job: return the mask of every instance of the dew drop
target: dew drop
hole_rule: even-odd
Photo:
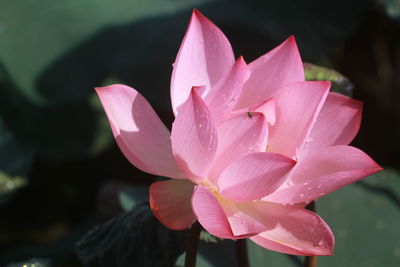
[[[312,137],[308,137],[307,139],[306,137],[305,143],[308,144],[313,141],[313,138]]]
[[[324,240],[320,240],[318,243],[319,246],[326,247],[327,245],[325,241]]]

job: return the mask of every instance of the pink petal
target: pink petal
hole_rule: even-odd
[[[153,183],[150,187],[150,205],[154,214],[164,225],[173,230],[182,230],[187,228],[194,223],[196,219],[191,206],[191,199],[195,185],[192,182],[184,180],[170,180],[166,181]]]
[[[285,156],[276,153],[266,152],[255,153],[249,154],[236,160],[223,171],[218,181],[219,191],[222,197],[226,198],[235,202],[247,202],[259,199],[271,193],[278,188],[284,179],[286,174],[291,170],[296,163],[295,161]]]
[[[276,110],[275,101],[272,99],[268,99],[260,104],[255,106],[252,108],[249,109],[252,111],[259,112],[263,113],[268,123],[273,126],[275,124],[276,118]]]
[[[333,146],[310,153],[300,159],[293,171],[286,185],[283,186],[274,193],[264,198],[264,200],[281,203],[288,204],[307,202],[317,199],[322,196],[337,190],[347,185],[363,178],[383,169],[378,165],[367,155],[359,149],[349,146]]]
[[[233,52],[230,43],[222,32],[210,21],[198,11],[194,10],[191,18],[190,23],[174,64],[171,82],[171,96],[172,106],[175,114],[177,114],[177,110],[187,99],[193,86],[205,86],[206,90],[205,94],[220,80],[230,71],[235,61]]]
[[[263,151],[265,151],[267,143],[268,127],[265,118],[262,113],[253,113],[250,117],[246,112],[241,114],[236,114],[235,116],[218,126],[218,148],[216,158],[213,166],[208,176],[210,181],[215,184],[221,172],[233,161],[249,153]]]
[[[292,157],[308,135],[325,100],[329,90],[330,84],[329,82],[311,82],[301,82],[288,85],[283,89],[279,93],[275,98],[276,108],[276,116],[277,120],[275,124],[271,129],[268,144],[268,151],[280,153]]]
[[[265,202],[259,201],[253,204],[251,212],[254,217],[261,221],[263,221],[267,228],[267,230],[256,236],[249,238],[259,245],[268,249],[288,254],[303,255],[332,255],[334,246],[334,236],[328,225],[316,214],[305,209],[292,206],[286,206]]]
[[[222,238],[232,239],[245,238],[259,233],[266,228],[263,225],[249,217],[249,216],[241,212],[230,202],[221,198],[217,199],[215,195],[211,191],[201,185],[195,187],[192,199],[192,206],[197,218],[200,223],[209,233]]]
[[[99,88],[95,88],[107,115],[115,138],[121,150],[127,159],[135,166],[143,171],[157,175],[183,179],[184,175],[176,164],[172,155],[170,136],[168,129],[166,128],[145,98],[134,89],[124,85],[115,84],[110,86]]]
[[[362,103],[346,96],[334,93],[329,93],[327,98],[309,135],[303,148],[308,151],[334,145],[346,145],[350,143],[356,135],[359,129],[361,121]]]
[[[249,117],[250,115],[251,117],[254,112],[259,112],[263,114],[267,122],[272,126],[275,124],[276,118],[276,112],[275,101],[271,98],[269,99],[264,101],[256,105],[249,107],[247,107],[240,109],[233,110],[231,113],[231,117],[235,114],[241,114],[246,113]]]
[[[249,73],[247,65],[243,59],[243,57],[239,57],[233,66],[229,74],[223,79],[214,86],[208,95],[206,95],[205,100],[206,103],[213,115],[214,120],[217,126],[228,117],[230,113],[231,109],[236,103],[241,91],[243,84],[248,77]]]
[[[266,54],[249,64],[251,75],[245,84],[236,108],[242,108],[255,105],[275,95],[277,90],[290,83],[304,81],[304,70],[300,55],[296,43],[295,39],[292,35],[283,43]]]
[[[193,195],[192,200],[192,204],[193,210],[197,218],[200,223],[209,233],[222,238],[233,238],[233,234],[223,209],[213,194],[207,189],[201,186],[196,186]]]
[[[172,148],[175,159],[177,163],[190,179],[196,182],[198,182],[206,176],[213,163],[217,148],[217,132],[211,115],[206,105],[195,89],[193,89],[191,95],[180,109],[181,112],[178,114],[173,124],[171,136]]]

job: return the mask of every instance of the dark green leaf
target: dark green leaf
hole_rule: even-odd
[[[139,205],[140,203],[145,202],[148,204],[148,188],[144,187],[126,187],[121,191],[120,191],[118,196],[120,204],[123,209],[123,210],[127,212],[132,210],[132,208]]]
[[[305,79],[309,81],[331,81],[331,91],[339,93],[350,96],[352,95],[353,85],[347,78],[340,73],[334,70],[325,67],[319,66],[309,63],[304,63]]]
[[[91,98],[73,103],[66,103],[58,105],[49,104],[45,105],[34,104],[18,92],[18,88],[14,85],[4,67],[0,63],[0,114],[10,130],[16,138],[22,142],[24,146],[32,148],[38,155],[47,157],[54,160],[76,156],[92,156],[104,150],[111,143],[112,137],[109,124],[103,110],[99,104],[98,98],[93,94]]]
[[[173,231],[160,224],[149,209],[148,203],[143,202],[137,205],[132,211],[121,215],[102,225],[98,226],[85,235],[77,244],[78,255],[85,266],[98,267],[104,267],[113,266],[117,267],[134,266],[153,267],[172,266],[178,257],[183,251],[184,235],[185,231]]]

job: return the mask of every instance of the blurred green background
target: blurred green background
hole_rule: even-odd
[[[140,254],[141,245],[117,238],[108,241],[108,235],[130,231],[129,222],[139,223],[136,214],[123,212],[138,204],[121,193],[130,188],[130,194],[140,186],[144,188],[157,178],[138,171],[128,163],[114,143],[108,123],[94,91],[94,87],[117,82],[133,86],[146,97],[166,124],[170,126],[173,119],[169,99],[169,83],[173,63],[193,8],[198,9],[220,27],[232,43],[236,56],[243,55],[247,63],[268,51],[292,34],[296,37],[303,60],[337,70],[350,80],[354,87],[345,86],[342,90],[365,103],[361,130],[353,144],[371,155],[386,170],[321,199],[317,204],[318,212],[333,229],[336,239],[335,257],[319,257],[319,266],[399,266],[400,260],[400,2],[396,0],[327,0],[313,1],[282,0],[278,1],[198,0],[1,0],[0,5],[0,266],[21,266],[29,261],[38,262],[37,266],[82,266],[75,245],[91,228],[112,219],[92,233],[93,240],[77,247],[83,263],[91,255],[108,261],[86,261],[86,266],[168,266],[164,259],[178,256],[182,249],[162,254],[150,254],[161,260],[139,265],[131,254],[132,263],[117,263],[116,258],[134,252]],[[232,241],[201,244],[199,266],[235,266]],[[248,242],[252,266],[301,266],[303,258],[267,251]],[[163,250],[172,239],[180,246],[181,234],[166,232],[153,222],[157,229],[159,249]],[[147,237],[148,231],[138,227],[135,238]]]

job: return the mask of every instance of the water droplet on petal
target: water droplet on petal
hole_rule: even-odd
[[[327,245],[325,241],[326,240],[320,240],[318,243],[319,246],[326,247]]]
[[[313,141],[313,138],[312,137],[308,137],[307,139],[306,137],[305,143],[309,143]]]

